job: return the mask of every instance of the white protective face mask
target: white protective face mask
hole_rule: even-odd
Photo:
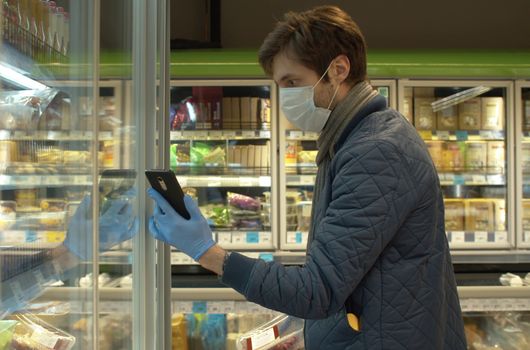
[[[288,120],[297,127],[304,131],[319,132],[323,129],[331,113],[330,107],[338,91],[339,85],[335,91],[331,100],[327,108],[317,107],[314,102],[314,89],[326,74],[331,66],[331,63],[315,85],[311,86],[283,88],[279,88],[280,107]]]

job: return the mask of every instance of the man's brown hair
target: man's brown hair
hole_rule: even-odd
[[[283,20],[278,22],[272,32],[268,34],[259,50],[259,62],[268,75],[272,75],[272,67],[273,61],[277,54],[284,52],[292,58],[321,75],[323,75],[329,65],[334,58],[342,54],[347,56],[350,62],[350,72],[346,80],[353,85],[366,79],[366,47],[365,40],[358,26],[347,13],[335,6],[320,6],[301,13],[291,12],[286,13]]]

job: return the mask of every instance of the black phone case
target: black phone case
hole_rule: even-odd
[[[145,173],[148,180],[151,186],[160,193],[173,208],[179,214],[186,219],[189,220],[191,217],[186,208],[184,202],[184,194],[181,187],[178,182],[176,176],[172,170],[146,170]],[[166,185],[165,189],[161,184],[161,180]]]

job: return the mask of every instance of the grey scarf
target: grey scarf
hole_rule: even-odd
[[[347,126],[360,110],[378,94],[366,80],[357,84],[350,90],[348,94],[333,110],[326,124],[317,141],[318,151],[316,160],[318,168],[314,189],[312,205],[312,215],[311,213],[312,222],[309,233],[308,242],[308,248],[312,240],[314,232],[317,225],[321,220],[324,213],[321,207],[317,213],[316,208],[326,180],[325,178],[335,151],[334,147]]]

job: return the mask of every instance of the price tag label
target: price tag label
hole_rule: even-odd
[[[218,302],[221,314],[222,313],[231,313],[235,312],[235,302],[233,301],[221,301],[223,302]]]
[[[487,131],[481,130],[479,133],[481,139],[485,140],[489,140],[494,139],[494,136],[492,131]]]
[[[455,133],[456,139],[459,141],[464,141],[468,140],[468,133],[467,131],[457,130]]]
[[[433,137],[432,132],[433,131],[427,130],[418,130],[418,133],[423,140],[432,140]]]
[[[222,306],[220,302],[213,301],[209,301],[207,304],[207,312],[210,314],[218,314],[223,313],[222,310]]]
[[[42,347],[51,349],[55,349],[55,347],[59,339],[59,337],[53,333],[41,327],[37,328],[34,328],[34,330],[30,338],[34,343],[39,344],[39,347]]]
[[[450,133],[447,131],[437,131],[436,134],[438,139],[441,140],[449,140],[450,138]]]
[[[260,136],[261,138],[265,138],[267,139],[271,138],[271,133],[268,129],[267,131],[260,131]]]
[[[488,233],[484,231],[476,231],[474,236],[476,244],[477,243],[487,243],[488,241]]]
[[[260,232],[259,235],[259,241],[263,243],[271,243],[271,233],[269,232]]]
[[[302,139],[303,137],[303,132],[301,131],[297,131],[293,130],[289,132],[288,133],[288,137],[292,139]]]
[[[271,177],[269,176],[260,176],[258,182],[260,187],[270,187],[271,185]]]
[[[223,131],[222,134],[223,137],[227,139],[231,139],[236,138],[237,135],[235,131]]]
[[[232,242],[237,244],[241,244],[245,242],[246,240],[246,234],[244,233],[237,232],[233,232],[232,235]]]
[[[273,342],[274,342],[277,337],[278,332],[276,326],[273,327],[259,333],[252,335],[250,339],[252,349],[258,349],[267,345]]]
[[[193,309],[193,302],[189,301],[176,301],[178,302],[173,302],[172,307],[173,305],[173,312],[176,313],[192,313]]]
[[[222,183],[222,178],[220,177],[208,177],[206,178],[207,182],[207,187],[220,187]]]
[[[499,231],[495,232],[495,242],[498,243],[506,243],[507,241],[507,232],[505,231]]]
[[[524,234],[523,241],[527,243],[530,243],[530,231],[524,231]]]
[[[300,178],[300,184],[303,185],[312,185],[312,187],[315,183],[315,181],[316,177],[311,175],[301,175]]]
[[[64,241],[66,237],[66,233],[61,231],[47,231],[46,234],[46,241],[49,243],[60,243]]]
[[[203,301],[194,301],[192,307],[192,309],[193,313],[197,313],[202,314],[207,313],[207,303]]]
[[[482,185],[487,183],[485,175],[472,175],[472,181],[474,184],[478,184]]]
[[[194,138],[197,139],[203,139],[208,137],[208,131],[198,130],[196,130],[193,134]]]
[[[451,242],[454,243],[458,244],[466,242],[465,241],[465,232],[459,231],[452,231],[451,234]]]
[[[0,130],[0,140],[10,140],[11,138],[10,132],[6,130]]]
[[[286,243],[293,244],[297,243],[296,242],[296,233],[294,232],[287,232],[286,239]]]
[[[257,232],[247,232],[246,239],[246,243],[251,244],[258,244],[259,242],[259,233]]]
[[[273,261],[274,259],[273,254],[269,253],[260,253],[259,255],[259,259],[269,262]]]
[[[296,232],[295,240],[297,244],[301,244],[302,242],[302,232]]]
[[[242,187],[250,187],[254,186],[255,182],[253,178],[249,177],[240,177],[239,180],[239,185]]]
[[[218,232],[217,237],[218,235],[218,243],[223,244],[228,244],[232,243],[232,234],[230,233],[222,232]]]
[[[465,184],[465,180],[464,176],[460,175],[454,175],[453,181],[454,185],[463,185]]]
[[[245,130],[243,131],[242,132],[242,137],[247,138],[254,138],[256,136],[256,132],[255,131]]]

